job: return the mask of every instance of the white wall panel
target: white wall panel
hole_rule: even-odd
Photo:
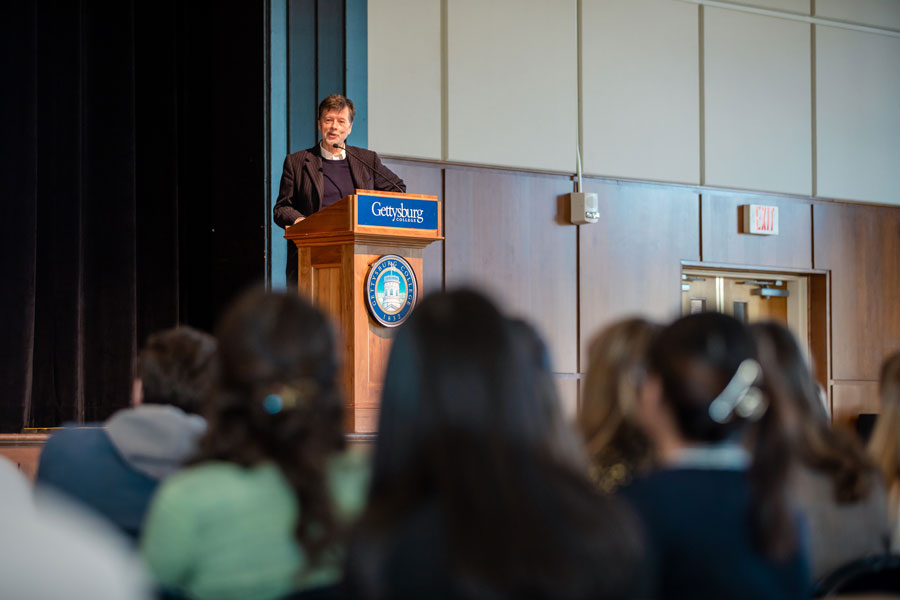
[[[369,147],[379,153],[422,158],[441,159],[441,0],[368,0],[368,29]]]
[[[451,0],[448,7],[448,160],[528,168],[573,171],[575,164],[575,144],[577,129],[577,93],[576,0]]]
[[[900,38],[817,26],[816,35],[817,61],[817,194],[821,196],[866,201],[900,204]]]
[[[698,6],[692,4],[667,0],[607,0],[602,2],[584,2],[582,10],[583,35],[582,39],[584,171],[591,174],[698,184],[700,169]]]
[[[811,58],[810,26],[804,23],[728,10],[706,7],[704,20],[705,42],[705,155],[706,183],[710,185],[803,194],[812,194],[811,155]]]
[[[896,0],[816,0],[816,16],[859,24],[900,30],[900,1]]]

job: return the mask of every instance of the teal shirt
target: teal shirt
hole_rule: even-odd
[[[340,577],[340,557],[325,558],[314,568],[309,566],[303,551],[294,540],[294,528],[300,509],[293,491],[276,466],[268,462],[246,470],[232,463],[212,462],[185,469],[166,480],[151,504],[140,548],[152,574],[161,586],[181,591],[197,599],[278,598],[298,589],[337,582]],[[360,513],[364,505],[368,472],[365,456],[349,452],[332,459],[329,470],[329,484],[339,517],[347,523]]]

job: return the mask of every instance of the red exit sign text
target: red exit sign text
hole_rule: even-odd
[[[742,232],[757,235],[779,235],[779,212],[777,206],[759,205],[751,204],[742,206],[743,212],[743,223]]]

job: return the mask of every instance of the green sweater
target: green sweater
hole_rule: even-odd
[[[299,514],[298,504],[292,489],[274,464],[268,463],[245,469],[231,463],[212,462],[185,469],[166,480],[154,499],[148,515],[141,544],[141,551],[155,579],[161,586],[179,591],[197,599],[278,598],[298,589],[333,583],[340,578],[340,558],[324,559],[314,568],[309,566],[303,551],[294,540],[294,527]],[[329,469],[329,483],[339,517],[347,523],[360,513],[364,505],[368,474],[365,456],[348,452],[333,459]]]

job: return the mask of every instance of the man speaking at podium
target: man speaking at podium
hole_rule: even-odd
[[[321,135],[320,143],[309,149],[290,154],[285,159],[278,198],[274,208],[274,222],[283,229],[297,223],[313,213],[332,204],[360,189],[406,192],[404,181],[382,164],[376,152],[346,145],[345,140],[352,130],[355,111],[352,101],[337,93],[325,98],[319,105],[317,127]],[[298,257],[295,243],[288,241],[286,276],[288,287],[297,287]]]

